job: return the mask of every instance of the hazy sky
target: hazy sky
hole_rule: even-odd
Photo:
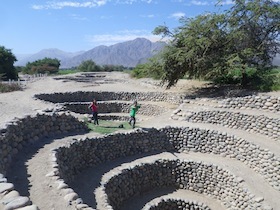
[[[172,30],[180,25],[179,20],[180,17],[194,17],[200,14],[216,11],[221,11],[232,6],[231,0],[224,0],[222,7],[215,7],[217,0],[68,0],[8,0],[0,0],[0,17],[1,21],[0,44],[6,48],[11,49],[14,54],[36,53],[43,49],[54,48],[69,52],[74,52],[82,50],[89,50],[100,45],[109,45],[134,39],[138,37],[143,37],[155,41],[160,39],[151,33],[159,25],[166,25]]]

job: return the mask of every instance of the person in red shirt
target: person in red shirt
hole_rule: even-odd
[[[99,125],[98,118],[98,107],[96,99],[93,99],[93,100],[89,106],[87,107],[90,109],[91,109],[94,122],[95,125]]]

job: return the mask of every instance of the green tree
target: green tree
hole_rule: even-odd
[[[126,68],[124,66],[120,65],[109,65],[107,64],[102,66],[102,71],[108,72],[115,71],[122,71]]]
[[[83,61],[78,67],[78,70],[84,72],[96,72],[101,71],[101,67],[98,65],[92,60],[85,60],[87,61]]]
[[[18,61],[17,60],[15,56],[13,54],[10,49],[6,49],[4,46],[0,46],[0,74],[1,78],[5,80],[14,79],[18,79],[18,74],[15,67],[14,66],[14,62]]]
[[[53,74],[58,72],[59,71],[60,61],[57,59],[47,58],[46,56],[46,58],[39,60],[37,60],[33,62],[28,62],[26,65],[26,66],[23,71],[25,73],[31,74],[44,73]]]
[[[156,55],[155,57],[150,58],[148,62],[143,64],[139,64],[132,70],[131,75],[134,77],[139,78],[143,78],[147,77],[155,79],[160,79],[164,78],[164,73],[162,64]]]
[[[176,29],[175,34],[167,32],[166,28],[162,28],[164,34],[172,34],[172,43],[166,47],[161,56],[163,69],[165,72],[163,80],[168,83],[168,87],[174,85],[178,80],[186,75],[192,78],[211,78],[214,71],[217,75],[226,70],[225,61],[222,55],[223,55],[227,49],[225,47],[227,40],[225,17],[225,15],[212,14],[200,15],[195,18],[181,19],[182,26]],[[157,29],[153,32],[156,34],[162,33],[162,31]]]
[[[172,34],[166,26],[159,26],[154,30],[154,34],[165,36],[169,36],[171,40],[170,44],[161,56],[161,63],[165,72],[163,80],[169,87],[175,84],[181,78],[186,75],[192,78],[200,78],[214,80],[218,78],[226,76],[237,70],[242,72],[242,79],[240,82],[245,84],[246,69],[256,68],[257,72],[271,67],[273,57],[279,52],[280,11],[279,3],[269,0],[233,0],[234,6],[229,10],[222,14],[210,14],[200,15],[194,18],[181,19],[182,26],[178,27]]]

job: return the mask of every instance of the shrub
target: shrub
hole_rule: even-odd
[[[9,84],[1,83],[0,81],[0,93],[9,92],[15,91],[22,90],[21,86],[17,84]]]

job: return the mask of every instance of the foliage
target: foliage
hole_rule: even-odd
[[[101,71],[101,70],[100,66],[96,64],[93,60],[85,60],[87,61],[83,61],[78,67],[78,70],[82,72],[96,72]]]
[[[20,73],[20,72],[24,72],[24,67],[22,66],[17,66],[15,67],[17,72]]]
[[[106,65],[100,66],[102,65],[98,65],[92,60],[84,60],[78,67],[78,71],[85,72],[98,72],[103,71],[107,72],[116,71],[122,71],[126,69],[128,69],[121,65]]]
[[[115,71],[122,71],[126,69],[124,66],[120,65],[104,65],[101,67],[102,71],[108,72]]]
[[[164,72],[163,82],[167,82],[167,88],[177,83],[178,79],[182,78],[186,75],[191,78],[209,79],[215,81],[235,80],[234,82],[238,82],[243,85],[247,85],[248,77],[246,69],[256,69],[255,75],[265,75],[264,70],[268,71],[272,64],[272,60],[279,51],[280,11],[279,3],[271,0],[233,0],[234,6],[229,10],[221,14],[208,14],[200,15],[194,18],[184,18],[180,20],[182,25],[176,29],[172,34],[166,26],[159,26],[154,30],[154,34],[165,36],[169,36],[171,40],[170,44],[161,57],[161,62]],[[235,78],[238,68],[241,73],[241,78]],[[249,78],[255,79],[253,76]]]
[[[60,70],[55,74],[59,75],[63,75],[72,74],[79,72],[77,69],[62,69],[64,70]]]
[[[155,56],[152,58],[150,58],[148,62],[144,64],[139,64],[132,70],[131,75],[132,77],[139,78],[143,78],[147,77],[151,78],[156,79],[156,80],[161,79],[164,77],[164,72],[162,66],[159,59]]]
[[[264,91],[276,91],[280,90],[280,68],[276,69],[274,69],[270,70],[270,69],[265,72],[257,72],[256,79],[252,80],[254,81],[253,86],[259,90]]]
[[[85,120],[88,127],[92,132],[94,132],[102,134],[107,134],[115,132],[121,130],[126,130],[131,129],[131,127],[128,122],[115,121],[111,121],[99,120],[99,125],[95,125],[92,123]],[[123,128],[118,127],[122,124],[123,126]]]
[[[60,62],[59,60],[55,58],[56,59],[48,58],[46,56],[46,58],[39,60],[37,60],[33,62],[29,62],[27,63],[25,68],[24,68],[23,72],[29,74],[36,74],[41,73],[46,74],[44,73],[50,74],[54,74],[58,72],[59,70]]]
[[[13,84],[9,84],[1,83],[0,81],[0,93],[9,92],[21,90],[23,89],[20,87],[20,85],[12,83]]]
[[[18,61],[17,60],[15,56],[13,54],[10,49],[6,49],[4,46],[0,46],[0,75],[2,75],[2,77],[0,77],[4,80],[8,80],[10,79],[14,80],[18,79],[18,74],[14,66],[14,62]]]

